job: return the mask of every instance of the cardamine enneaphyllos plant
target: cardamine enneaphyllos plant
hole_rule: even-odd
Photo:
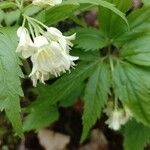
[[[124,150],[143,150],[145,146],[150,140],[150,16],[150,4],[148,0],[144,0],[139,8],[133,8],[133,0],[63,0],[8,0],[0,2],[0,74],[0,110],[4,110],[14,129],[17,134],[22,137],[24,132],[32,130],[38,130],[48,126],[59,119],[59,107],[67,107],[72,106],[79,97],[84,104],[84,108],[82,116],[83,131],[81,137],[81,143],[89,136],[90,130],[102,115],[106,115],[105,124],[112,130],[121,132],[124,136]],[[22,109],[20,105],[20,97],[24,96],[21,84],[27,79],[31,79],[34,91],[38,91],[38,95],[37,99],[26,107]],[[85,20],[80,16],[83,12],[95,9],[97,16],[97,27],[90,27]],[[74,25],[64,30],[69,32],[63,33],[62,28],[57,24],[61,21],[73,21]],[[21,117],[24,112],[28,114],[25,118]]]

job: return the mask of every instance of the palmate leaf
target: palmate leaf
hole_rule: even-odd
[[[113,72],[113,88],[115,92],[115,93],[124,104],[128,106],[136,120],[139,121],[148,126],[150,126],[150,91],[149,93],[150,86],[149,69],[147,68],[142,68],[126,62],[118,62],[115,67],[114,71]]]
[[[11,122],[15,130],[19,136],[22,136],[22,126],[20,112],[21,111],[20,107],[19,96],[21,96],[23,95],[21,87],[20,77],[24,77],[23,76],[22,72],[19,66],[20,63],[15,51],[17,45],[16,30],[17,29],[12,28],[2,29],[1,27],[0,32],[0,110],[5,110],[6,114],[8,118]]]
[[[107,45],[106,41],[102,35],[100,31],[99,31],[94,28],[79,28],[75,30],[76,34],[77,34],[76,36],[76,40],[73,42],[75,43],[77,48],[80,48],[86,51],[91,50],[98,50],[106,46]]]
[[[150,66],[150,62],[149,58],[150,54],[150,20],[148,16],[150,15],[150,7],[144,7],[130,14],[128,18],[131,29],[130,31],[125,33],[118,39],[119,43],[118,46],[119,44],[122,48],[120,51],[120,56],[124,59],[137,65],[148,66]]]
[[[106,64],[102,63],[100,64],[98,64],[97,68],[93,73],[89,79],[87,86],[85,90],[84,103],[84,111],[82,119],[83,119],[83,130],[81,140],[81,142],[83,142],[87,136],[90,129],[96,122],[96,120],[100,118],[101,113],[102,109],[107,101],[108,97],[108,94],[110,86],[110,75],[109,68]]]
[[[82,63],[77,66],[75,70],[71,70],[73,71],[69,74],[66,74],[52,84],[50,85],[48,85],[43,88],[39,88],[39,94],[40,92],[38,99],[35,103],[39,101],[49,101],[49,104],[55,104],[59,101],[63,100],[68,97],[68,95],[72,93],[76,88],[80,87],[84,80],[88,78],[95,68],[98,61],[94,61],[96,62],[84,63]]]
[[[150,141],[150,128],[146,127],[143,125],[133,120],[133,121],[128,122],[125,126],[125,129],[123,130],[124,138],[124,150],[144,150],[144,148]]]
[[[126,32],[125,32],[121,35],[117,38],[119,39],[115,39],[115,41],[117,44],[117,45],[121,46],[125,44],[126,43],[131,42],[138,39],[139,38],[146,37],[144,36],[149,36],[150,34],[150,17],[149,19],[150,13],[150,6],[148,7],[143,7],[132,12],[127,18],[129,22],[130,27],[130,31]]]
[[[73,92],[82,86],[83,88],[83,84],[84,80],[88,78],[95,68],[98,61],[94,61],[96,62],[92,62],[87,65],[86,63],[80,64],[77,66],[75,70],[73,70],[71,74],[67,74],[62,77],[53,83],[53,84],[45,86],[39,86],[38,89],[38,95],[39,93],[38,99],[29,106],[26,110],[29,113],[24,123],[24,130],[27,131],[34,129],[39,129],[47,126],[58,119],[58,111],[56,108],[55,104],[60,101],[62,101],[69,98],[68,97],[68,96],[74,94]],[[77,93],[81,94],[81,91],[79,91]],[[40,114],[40,118],[39,116]]]

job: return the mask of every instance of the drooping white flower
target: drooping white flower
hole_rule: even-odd
[[[108,124],[108,127],[114,130],[119,130],[122,124],[123,111],[121,110],[116,110],[112,111],[112,112],[108,119],[105,123]]]
[[[49,34],[47,34],[52,41],[54,41],[58,42],[66,53],[69,54],[70,47],[74,46],[73,45],[71,41],[74,40],[75,40],[76,36],[76,34],[74,34],[70,36],[64,36],[58,29],[53,27],[49,27],[47,30],[48,32],[47,33]]]
[[[119,108],[115,109],[114,107],[114,103],[111,101],[110,100],[107,104],[107,106],[104,110],[104,112],[108,117],[108,118],[105,123],[108,124],[108,127],[114,130],[119,130],[121,126],[128,122],[129,119],[131,119],[132,115],[131,111],[125,106],[123,107],[125,108]]]
[[[20,52],[22,54],[23,58],[27,58],[34,54],[36,50],[35,46],[32,41],[29,34],[28,30],[24,27],[19,27],[17,31],[17,35],[19,38],[19,42],[18,46],[16,50],[16,52]]]
[[[63,49],[62,49],[58,43],[53,41],[49,43],[49,41],[43,36],[39,36],[34,39],[34,43],[36,46],[38,50],[33,56],[32,54],[31,60],[33,64],[33,68],[31,73],[30,76],[34,83],[34,86],[36,86],[37,80],[39,80],[44,83],[44,81],[48,79],[48,75],[50,74],[56,76],[56,77],[61,75],[60,74],[70,69],[70,67],[75,65],[73,61],[77,60],[78,58],[79,57],[74,57],[69,55],[69,54],[64,53]]]
[[[33,3],[35,5],[41,6],[48,5],[53,6],[58,5],[62,3],[62,0],[33,0],[32,4]]]

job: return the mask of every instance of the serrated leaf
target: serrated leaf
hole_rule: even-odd
[[[90,62],[88,61],[98,60],[99,58],[99,51],[87,51],[85,52],[84,50],[80,49],[75,49],[75,48],[71,51],[70,51],[72,55],[76,56],[80,56],[79,57],[81,61],[85,61]]]
[[[118,62],[113,72],[113,88],[115,92],[115,93],[124,104],[128,106],[136,120],[139,121],[148,126],[150,126],[150,99],[149,101],[150,94],[149,90],[150,88],[149,69],[143,68],[124,62]]]
[[[101,6],[105,8],[109,9],[115,13],[123,19],[127,25],[128,27],[128,22],[126,18],[124,13],[123,13],[115,7],[115,5],[103,0],[67,0],[65,1],[69,3],[73,3],[86,4],[87,3],[96,5]]]
[[[20,107],[19,96],[21,96],[23,95],[21,87],[20,77],[24,76],[23,75],[21,70],[19,66],[20,62],[15,51],[17,44],[16,31],[17,30],[13,28],[9,28],[3,29],[1,27],[0,32],[1,30],[0,37],[0,110],[5,110],[6,114],[8,118],[11,122],[15,130],[19,136],[22,136],[23,135],[22,130],[22,125],[20,113],[21,111]]]
[[[128,61],[135,64],[145,66],[150,66],[150,41],[149,43],[150,39],[150,36],[145,36],[147,37],[143,37],[139,38],[136,40],[129,42],[123,46],[122,50],[121,51],[121,56]]]
[[[94,50],[98,50],[106,46],[107,45],[106,41],[102,35],[100,31],[99,31],[94,28],[79,28],[76,30],[75,31],[77,35],[76,36],[76,40],[73,42],[75,43],[77,48],[80,48],[86,50],[84,51]]]
[[[95,68],[98,61],[94,61],[96,62],[84,63],[83,63],[77,66],[75,70],[71,70],[73,71],[69,74],[66,74],[55,82],[53,84],[45,86],[44,91],[41,87],[39,90],[39,94],[40,92],[38,99],[39,101],[43,101],[44,100],[49,101],[50,104],[54,104],[68,97],[69,94],[73,92],[76,88],[80,87],[84,80],[88,78]]]
[[[144,36],[149,36],[150,34],[150,17],[149,19],[150,13],[150,7],[143,7],[141,8],[136,10],[131,13],[127,18],[129,22],[130,27],[130,31],[126,32],[119,37],[119,38],[115,40],[116,43],[121,46],[125,44],[123,43],[127,43],[138,39],[139,38],[146,37]]]
[[[60,102],[59,106],[64,107],[68,107],[73,106],[73,105],[78,99],[81,95],[85,86],[84,85],[83,83],[82,85],[81,85],[68,95],[68,97],[60,101]]]
[[[144,148],[146,145],[146,144],[150,142],[150,128],[146,127],[141,124],[136,122],[137,121],[132,121],[128,122],[125,126],[124,133],[123,131],[124,135],[124,150],[144,150]]]
[[[96,122],[100,117],[102,109],[104,106],[108,98],[108,94],[110,86],[110,75],[109,68],[106,64],[102,63],[103,64],[98,64],[97,68],[93,73],[89,79],[87,86],[85,90],[84,101],[84,110],[82,120],[83,118],[83,130],[81,140],[81,142],[83,142],[87,136],[90,129]]]
[[[113,39],[114,39],[118,36],[120,35],[124,32],[128,31],[128,29],[126,25],[122,19],[118,15],[111,11],[105,8],[101,7],[99,7],[99,17],[100,29],[106,37]],[[107,0],[105,1],[110,2],[117,6],[115,7],[118,9],[124,13],[125,13],[130,9],[132,5],[132,1],[130,0]]]
[[[80,5],[74,4],[65,4],[67,5],[63,4],[65,5],[61,5],[50,8],[47,9],[42,11],[42,12],[38,14],[36,18],[44,23],[48,25],[51,25],[56,23],[69,17],[79,6]]]
[[[44,128],[48,126],[54,122],[54,121],[58,120],[59,114],[57,107],[58,106],[53,105],[49,105],[48,101],[42,101],[44,102],[39,101],[41,102],[35,104],[30,107],[30,110],[28,115],[25,119],[25,121],[23,127],[24,131],[37,130]]]

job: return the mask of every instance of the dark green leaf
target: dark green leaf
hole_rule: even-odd
[[[150,99],[149,101],[150,93],[150,86],[149,69],[138,67],[124,62],[120,63],[118,62],[116,66],[115,67],[113,74],[113,86],[115,93],[123,103],[127,105],[133,114],[133,115],[137,121],[139,121],[148,126],[150,126]]]
[[[139,38],[136,40],[129,42],[123,46],[123,49],[121,51],[121,56],[128,61],[138,65],[149,66],[150,66],[150,41],[149,43],[150,39],[150,36],[146,36],[146,37]]]
[[[49,104],[47,101],[39,102],[38,100],[38,103],[37,103],[31,107],[30,106],[30,111],[28,115],[25,120],[23,128],[24,128],[24,131],[37,130],[41,129],[48,126],[58,119],[59,115],[59,114],[58,110],[56,106],[50,105]]]
[[[54,104],[58,102],[59,101],[66,99],[69,95],[70,94],[77,88],[79,88],[84,81],[84,80],[88,78],[95,68],[98,62],[96,61],[97,62],[92,62],[88,64],[85,64],[85,63],[78,66],[77,66],[75,70],[71,70],[73,71],[69,74],[66,74],[55,82],[53,84],[45,86],[44,90],[43,91],[39,91],[39,98],[38,98],[40,101],[47,100],[50,102],[48,103]]]
[[[97,30],[93,28],[78,28],[78,29],[74,31],[77,33],[76,40],[74,41],[77,46],[75,47],[83,49],[86,51],[91,50],[98,50],[106,46],[107,45],[106,41],[100,32],[100,31]]]
[[[69,3],[73,3],[86,4],[87,3],[96,5],[101,6],[105,8],[109,9],[115,13],[123,19],[128,26],[128,22],[124,14],[125,13],[123,13],[115,7],[116,6],[106,1],[102,0],[65,0]]]
[[[101,7],[99,9],[99,17],[100,29],[106,37],[114,39],[119,35],[128,30],[128,29],[125,23],[124,22],[118,15],[111,11],[105,8]],[[125,0],[127,1],[121,0],[108,0],[106,1],[111,2],[116,5],[117,8],[121,11],[125,13],[131,8],[132,1],[130,0]]]
[[[141,124],[136,122],[137,121],[132,121],[128,122],[125,126],[124,133],[124,150],[144,150],[144,146],[145,147],[148,142],[149,144],[150,138],[150,128],[146,127]]]
[[[81,142],[83,142],[87,136],[90,129],[96,122],[98,118],[100,118],[101,113],[102,109],[107,101],[108,97],[108,94],[110,86],[110,74],[109,69],[107,65],[102,63],[103,64],[97,64],[99,65],[95,71],[93,73],[89,79],[87,86],[85,90],[84,102],[85,102],[84,106],[83,121],[83,131],[81,139]]]
[[[44,23],[48,25],[51,25],[56,23],[67,18],[71,15],[72,15],[72,13],[80,6],[76,4],[77,5],[71,4],[67,4],[65,5],[61,5],[50,8],[47,9],[42,11],[42,12],[38,14],[36,18]]]

